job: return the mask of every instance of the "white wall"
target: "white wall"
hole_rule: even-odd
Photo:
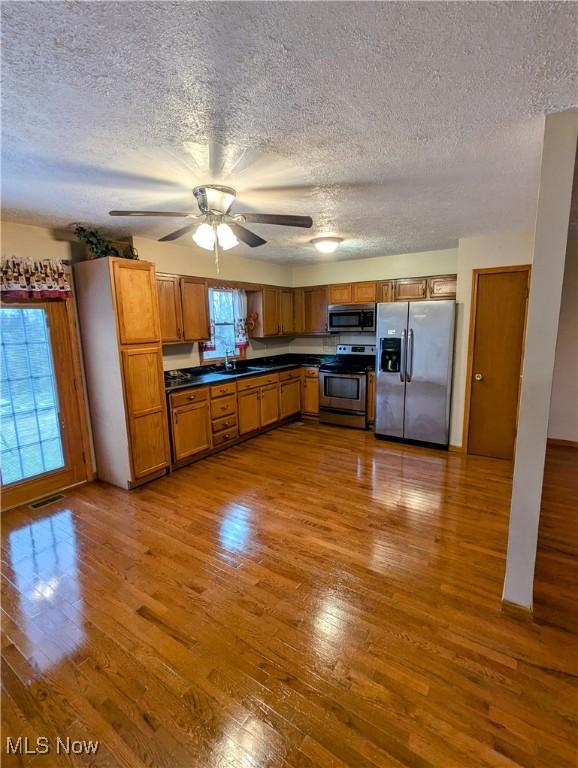
[[[540,514],[547,435],[566,252],[570,205],[578,132],[578,109],[546,116],[544,120],[544,136],[534,242],[533,264],[528,307],[526,338],[510,511],[508,544],[503,599],[527,608],[532,608],[534,572]]]
[[[578,443],[578,240],[570,240],[567,245],[566,258],[555,360],[550,409],[548,432],[549,437]]]
[[[293,286],[321,285],[333,283],[370,280],[383,280],[407,277],[416,277],[440,274],[454,274],[456,270],[458,250],[451,249],[394,255],[355,260],[333,261],[319,253],[320,262],[313,264],[295,265],[292,272]]]
[[[462,446],[465,401],[466,389],[467,363],[471,301],[472,278],[473,270],[477,269],[520,264],[531,264],[533,256],[533,232],[519,232],[464,238],[459,241],[457,261],[457,289],[456,293],[457,311],[455,343],[454,374],[452,397],[450,434],[450,445]]]

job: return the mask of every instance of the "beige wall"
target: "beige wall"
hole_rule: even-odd
[[[550,408],[548,437],[578,442],[578,240],[570,240],[567,248],[556,351]]]
[[[65,240],[57,240],[49,229],[3,221],[0,225],[0,232],[1,254],[2,259],[13,256],[18,257],[37,259],[47,258],[54,259],[71,259],[71,243]]]
[[[294,266],[292,272],[293,286],[319,285],[343,282],[425,276],[439,274],[453,274],[456,270],[458,248],[452,249],[393,255],[357,260],[337,261],[326,260],[320,263]],[[327,257],[320,254],[319,259],[327,259]]]
[[[462,446],[462,438],[466,385],[468,344],[471,303],[472,271],[476,269],[523,264],[531,264],[533,255],[533,232],[521,232],[519,233],[505,233],[460,239],[459,244],[457,262],[457,310],[455,344],[454,371],[450,434],[450,445]]]

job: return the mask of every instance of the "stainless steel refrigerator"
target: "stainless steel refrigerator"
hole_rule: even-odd
[[[455,301],[451,300],[380,303],[377,308],[376,397],[375,435],[425,442],[447,446],[449,439],[449,422],[455,318]]]

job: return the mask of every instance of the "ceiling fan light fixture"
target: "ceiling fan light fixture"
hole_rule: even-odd
[[[335,252],[339,246],[343,239],[338,237],[318,237],[311,241],[317,250],[325,254],[329,254]]]
[[[206,223],[201,223],[192,236],[193,241],[200,247],[206,250],[213,250],[215,242],[215,233],[212,226],[205,222]]]
[[[220,223],[217,228],[217,235],[219,246],[225,251],[236,246],[239,242],[229,225],[225,223]]]

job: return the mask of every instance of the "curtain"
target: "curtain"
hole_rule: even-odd
[[[214,296],[213,298],[214,288],[208,288],[208,300],[210,324],[210,340],[198,342],[200,350],[207,352],[212,352],[216,350],[215,333],[214,303]]]
[[[241,350],[246,349],[249,345],[247,331],[247,295],[245,290],[233,290],[233,297],[235,324],[235,346],[237,350]]]
[[[70,284],[70,271],[68,266],[61,261],[48,259],[36,260],[15,257],[3,259],[0,273],[0,296],[4,299],[31,300],[38,299],[69,299],[72,295]]]

